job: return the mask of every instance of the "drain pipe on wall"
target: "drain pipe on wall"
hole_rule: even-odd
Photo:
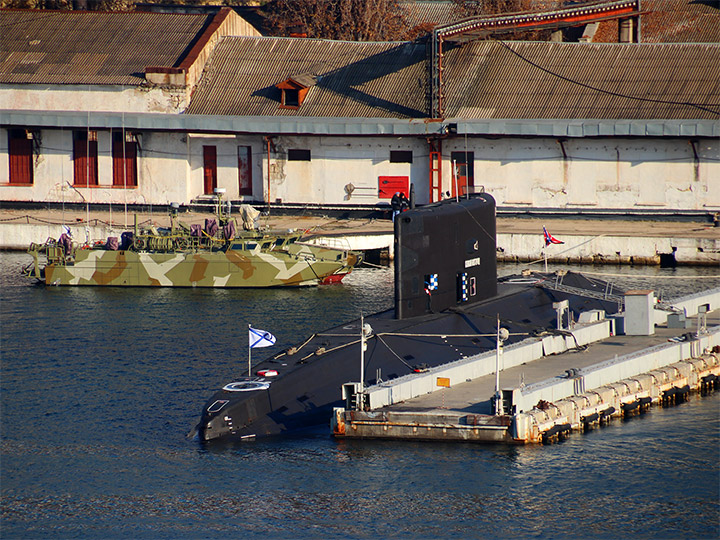
[[[272,136],[266,136],[265,139],[266,143],[267,155],[267,191],[265,197],[268,207],[268,213],[270,209],[271,199],[271,192],[270,175],[271,171],[270,166],[270,157],[271,145],[274,147],[272,144]]]

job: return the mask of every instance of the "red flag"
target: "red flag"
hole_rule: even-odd
[[[544,236],[545,246],[547,246],[551,244],[563,244],[564,242],[559,240],[555,238],[547,231],[545,227],[543,227],[543,232]]]

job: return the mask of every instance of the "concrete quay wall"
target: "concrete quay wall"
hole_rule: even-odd
[[[539,402],[554,402],[582,392],[586,389],[593,389],[657,369],[659,369],[676,362],[698,357],[706,350],[710,350],[720,344],[720,327],[714,327],[696,340],[681,342],[668,342],[634,353],[613,358],[591,366],[577,370],[574,377],[562,378],[557,377],[512,390],[512,405],[516,413],[531,411]]]
[[[514,415],[511,431],[511,437],[515,442],[534,443],[545,442],[549,435],[573,430],[584,429],[593,424],[609,420],[610,417],[630,414],[634,411],[640,411],[652,404],[659,404],[664,401],[672,400],[679,393],[682,397],[692,390],[696,391],[700,389],[705,377],[720,377],[720,352],[708,352],[698,357],[692,357],[604,384],[578,394],[571,392],[567,397],[551,402],[537,402],[540,406],[527,412]],[[656,354],[649,350],[648,354],[655,354],[655,359],[660,359]],[[717,342],[718,332],[712,341]]]
[[[53,223],[25,223],[8,222],[0,224],[0,249],[22,251],[27,250],[31,243],[43,244],[50,238],[57,239],[64,231],[69,230],[75,242],[95,241],[104,240],[111,236],[120,237],[121,233],[127,230],[132,230],[132,224],[127,228],[119,228],[97,222],[93,225],[85,225],[85,223],[71,223],[64,225],[60,225]]]
[[[600,233],[602,223],[597,224],[599,234],[587,235],[583,234],[563,235],[564,244],[547,246],[547,261],[554,263],[659,265],[664,264],[693,265],[720,265],[720,229],[716,238],[669,237],[651,236],[631,236]],[[542,238],[536,234],[518,233],[497,233],[498,262],[530,262],[544,259]]]
[[[650,265],[667,264],[720,266],[720,227],[696,223],[571,219],[527,219],[497,218],[497,257],[500,262],[541,261],[544,257],[543,224],[547,224],[549,232],[566,243],[547,247],[548,260],[552,262],[569,263],[644,264]],[[86,234],[90,241],[103,241],[110,236],[119,236],[124,230],[132,230],[134,215],[121,212],[92,211],[88,214],[79,211],[0,210],[0,250],[26,250],[30,243],[44,243],[49,237],[58,238],[67,224],[77,242],[85,242]],[[386,249],[393,255],[393,226],[389,220],[334,219],[309,216],[262,216],[260,225],[268,228],[309,230],[314,242],[362,251]],[[165,211],[152,214],[138,214],[138,223],[145,225],[152,222],[166,227],[169,221]],[[188,223],[202,223],[211,213],[190,212],[181,215],[181,221]]]

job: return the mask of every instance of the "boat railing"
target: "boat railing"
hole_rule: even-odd
[[[302,242],[307,245],[312,245],[317,247],[347,251],[351,250],[351,244],[346,236],[341,236],[337,237],[331,236],[314,236]]]
[[[190,250],[195,251],[205,248],[221,247],[226,241],[206,235],[201,237],[184,234],[170,234],[166,235],[156,234],[138,234],[133,241],[133,250],[140,252],[144,251],[161,252],[173,252],[186,251]]]
[[[614,302],[617,303],[619,311],[623,310],[625,301],[624,296],[614,294],[611,287],[607,288],[602,292],[594,291],[578,287],[569,286],[563,283],[562,276],[553,280],[547,280],[536,283],[536,286],[560,292],[564,292],[580,296]]]

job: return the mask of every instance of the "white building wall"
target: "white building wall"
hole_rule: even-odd
[[[404,138],[300,137],[283,136],[274,139],[269,161],[271,200],[281,199],[285,202],[302,202],[320,204],[375,204],[383,200],[389,203],[389,199],[378,199],[379,176],[407,176],[414,184],[418,202],[426,202],[428,197],[428,151],[425,141],[412,138]],[[390,154],[392,150],[413,151],[413,163],[390,163]],[[311,151],[311,161],[288,161],[287,152],[291,149],[305,149]],[[267,174],[268,161],[266,155],[263,164],[263,175]]]
[[[0,200],[8,201],[59,202],[130,204],[163,204],[188,201],[185,136],[181,134],[141,134],[138,138],[138,187],[119,188],[113,186],[111,135],[110,131],[98,131],[98,187],[74,186],[73,145],[73,130],[40,130],[40,147],[33,157],[34,171],[34,182],[32,186],[14,186],[9,183],[8,131],[3,128],[0,132]]]
[[[265,148],[262,137],[258,135],[229,135],[191,134],[182,138],[187,142],[182,150],[188,169],[187,195],[183,202],[188,202],[204,193],[204,146],[215,146],[216,150],[217,182],[217,187],[225,189],[225,197],[234,200],[264,200],[265,187],[263,166],[262,162],[266,155]],[[242,146],[251,146],[251,164],[253,191],[253,196],[240,196],[240,181],[238,167],[238,149]]]
[[[182,133],[143,133],[138,138],[140,148],[138,154],[138,188],[134,190],[112,190],[122,192],[114,197],[116,202],[120,196],[133,195],[135,202],[146,204],[159,204],[164,205],[174,202],[181,204],[187,202],[191,196],[196,196],[188,189],[187,146],[187,135]],[[110,183],[112,179],[111,159],[108,151],[109,164],[105,170],[110,173]]]
[[[2,84],[0,88],[0,109],[39,111],[89,111],[91,121],[93,112],[115,112],[179,113],[183,111],[189,103],[189,94],[184,87],[175,89],[145,86],[116,86],[46,85],[18,85]]]
[[[720,140],[702,139],[696,144],[699,160],[697,166],[689,139],[617,139],[613,138],[569,139],[560,143],[553,138],[523,139],[502,138],[497,140],[479,140],[469,143],[468,150],[475,152],[475,183],[482,186],[495,197],[499,206],[547,208],[587,208],[643,210],[651,209],[716,211],[720,208]],[[448,167],[444,175],[444,189],[450,188],[450,171]],[[449,156],[452,146],[446,142],[444,156]],[[464,151],[464,145],[455,149]],[[563,157],[562,146],[567,157]]]
[[[0,200],[45,202],[78,201],[149,204],[187,203],[203,194],[203,145],[216,146],[218,183],[232,200],[264,201],[281,199],[285,203],[370,205],[390,201],[378,198],[378,176],[409,176],[420,204],[429,200],[428,145],[423,137],[273,136],[269,159],[264,134],[211,135],[143,132],[139,134],[138,189],[112,189],[111,132],[98,130],[100,188],[73,188],[72,130],[41,130],[39,152],[34,158],[35,186],[8,186],[8,130],[0,129]],[[499,206],[539,208],[720,211],[720,140],[700,139],[695,145],[700,161],[696,163],[690,140],[677,138],[584,138],[559,140],[552,138],[460,138],[443,140],[443,191],[451,191],[451,151],[474,152],[474,183],[493,195]],[[253,196],[239,196],[238,146],[251,146]],[[413,163],[390,163],[390,150],[412,150]],[[288,149],[303,149],[311,151],[311,161],[287,161]]]
[[[499,205],[514,206],[544,206],[561,207],[567,205],[567,174],[563,171],[562,152],[556,139],[520,139],[505,138],[501,139],[475,139],[448,141],[443,145],[443,156],[449,157],[453,151],[474,151],[475,165],[474,176],[475,186],[483,186],[487,192],[491,193]],[[443,170],[443,191],[451,190],[452,166],[445,166]]]

